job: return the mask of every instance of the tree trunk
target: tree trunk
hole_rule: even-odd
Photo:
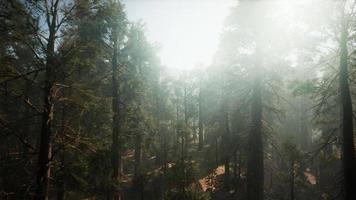
[[[236,149],[233,153],[233,179],[236,180],[237,180],[237,164],[238,162],[237,151]]]
[[[37,186],[37,191],[36,195],[38,200],[47,200],[49,195],[50,183],[50,169],[51,147],[51,134],[52,136],[51,128],[54,112],[53,108],[54,106],[52,90],[53,85],[54,81],[54,74],[53,70],[56,66],[55,57],[55,51],[56,29],[58,2],[53,5],[52,21],[48,21],[49,34],[47,42],[46,55],[45,78],[43,93],[44,95],[44,102],[42,116],[42,122],[40,138],[40,146],[38,162],[38,171],[36,180]]]
[[[255,78],[252,95],[251,116],[252,121],[252,125],[249,136],[248,140],[249,150],[248,162],[247,179],[247,192],[248,200],[263,200],[264,170],[263,156],[263,152],[262,131],[261,132],[262,124],[262,104],[261,85],[261,81],[257,75]]]
[[[4,98],[0,99],[1,101],[2,110],[4,114],[4,118],[5,117],[10,114],[8,110],[8,86],[6,81],[3,86],[4,92]],[[9,150],[8,146],[9,142],[8,141],[8,137],[3,138],[5,139],[1,139],[0,144],[0,157],[2,158],[6,158],[7,160],[8,154],[8,150]],[[4,188],[3,186],[2,188]]]
[[[62,172],[59,176],[59,180],[56,181],[58,182],[57,189],[57,199],[59,200],[63,200],[65,199],[66,185],[66,178],[67,174],[66,169],[66,161],[65,150],[63,149],[59,156],[59,160],[61,164],[61,166],[59,170],[57,170]],[[67,126],[66,113],[66,109],[67,109],[65,104],[63,104],[61,108],[62,112],[61,115],[61,129],[60,131],[62,135],[66,135],[66,131],[65,127]],[[62,96],[65,96],[64,92],[63,91]]]
[[[229,141],[230,137],[229,116],[228,111],[228,103],[227,99],[226,94],[225,95],[222,107],[223,107],[222,111],[223,115],[222,124],[223,124],[224,132],[222,138],[222,145],[221,145],[223,148],[223,159],[225,172],[224,175],[224,187],[227,189],[229,189],[230,177],[230,145]]]
[[[24,114],[25,124],[22,131],[22,137],[24,141],[29,142],[28,140],[30,131],[30,110],[29,106],[25,105],[24,108]],[[28,154],[28,146],[25,144],[23,144],[22,147],[22,158],[27,158]],[[29,81],[26,81],[25,92],[24,97],[27,99],[29,99],[29,95],[30,85]]]
[[[142,151],[142,136],[140,133],[136,133],[137,135],[135,136],[134,147],[135,151],[134,152],[134,174],[132,184],[132,190],[134,193],[135,198],[133,199],[140,199],[142,200],[144,196],[143,197],[144,188],[143,175],[141,171]]]
[[[309,136],[307,124],[308,122],[308,117],[307,112],[308,114],[308,109],[306,108],[305,101],[306,99],[303,95],[300,100],[301,113],[300,126],[300,136],[301,148],[305,150],[308,150],[309,144]]]
[[[348,55],[347,44],[348,32],[346,22],[343,18],[342,25],[342,29],[340,41],[340,60],[339,79],[340,89],[342,108],[342,152],[344,183],[345,200],[352,200],[356,199],[356,194],[354,190],[356,187],[356,175],[355,152],[353,130],[353,113],[352,102],[350,94],[350,90],[348,80],[349,76],[348,71]]]
[[[216,137],[215,140],[215,164],[217,168],[219,165],[219,159],[218,155],[219,151],[218,146],[218,137]]]
[[[162,160],[163,161],[162,166],[163,170],[161,182],[161,190],[162,194],[161,196],[164,200],[165,196],[166,188],[166,176],[168,167],[167,163],[168,157],[168,147],[167,134],[167,130],[163,130],[161,134],[162,134],[163,140]]]
[[[187,90],[186,83],[184,83],[184,120],[185,124],[184,135],[184,157],[187,157],[188,155],[189,141],[188,124],[187,107]]]
[[[137,133],[136,137],[135,138],[135,144],[134,161],[134,179],[138,180],[140,175],[141,162],[142,156],[142,147],[141,149],[142,141],[142,137],[140,133]]]
[[[159,93],[160,89],[159,76],[156,81],[155,96],[155,113],[156,129],[156,133],[158,137],[159,143],[159,149],[157,153],[156,160],[156,162],[161,168],[163,165],[164,139],[163,133],[161,130],[160,124],[161,114],[161,110],[160,97]]]
[[[199,126],[198,141],[199,141],[198,144],[198,149],[199,151],[202,150],[203,146],[203,127],[202,110],[202,100],[203,102],[202,93],[201,82],[200,80],[199,95],[199,107],[198,105],[199,109]]]
[[[50,168],[49,164],[51,153],[51,126],[53,119],[53,106],[52,91],[51,93],[52,88],[52,84],[49,77],[53,76],[50,75],[51,71],[48,66],[46,68],[46,81],[44,91],[44,109],[42,113],[42,123],[40,141],[39,163],[39,167],[37,177],[37,181],[38,189],[37,194],[40,199],[48,199],[49,186]],[[50,65],[50,62],[46,65]]]
[[[290,188],[290,199],[293,200],[295,199],[295,179],[294,181],[295,177],[294,162],[293,160],[291,163],[290,182],[291,180],[290,185],[291,183]]]
[[[175,139],[173,144],[174,146],[173,145],[174,151],[174,155],[178,155],[179,149],[179,137],[180,139],[179,132],[178,124],[179,118],[179,108],[178,99],[177,97],[176,108],[176,114],[175,129]]]
[[[238,181],[240,181],[241,172],[242,164],[242,153],[241,148],[239,152],[239,156],[238,159],[239,157],[238,164],[238,169],[237,173]]]
[[[120,173],[121,169],[120,165],[121,163],[121,159],[119,143],[119,96],[118,92],[119,88],[118,83],[118,75],[117,71],[118,65],[117,61],[118,55],[118,39],[116,27],[113,27],[113,36],[114,42],[113,46],[112,69],[112,97],[113,95],[112,104],[113,119],[112,130],[112,158],[111,156],[112,164],[112,171],[113,169],[112,179],[114,184],[113,193],[113,199],[115,200],[119,200],[120,198],[120,194],[118,186],[119,185]]]

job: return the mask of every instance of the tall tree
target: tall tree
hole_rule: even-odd
[[[229,108],[228,99],[229,95],[225,94],[229,92],[226,92],[222,98],[223,98],[222,113],[222,123],[221,123],[223,127],[222,129],[223,133],[221,142],[222,142],[223,153],[222,157],[225,171],[224,176],[224,184],[227,189],[229,188],[230,184],[230,161],[232,153],[230,147],[230,140],[231,138],[230,133],[229,114]],[[225,86],[225,91],[227,90]]]
[[[259,67],[260,63],[257,61],[255,71],[256,74],[254,78],[252,90],[251,105],[251,129],[248,138],[249,151],[248,160],[247,185],[247,194],[249,200],[260,200],[264,199],[263,195],[264,175],[263,145],[262,128],[262,93],[261,78],[258,74],[259,74]],[[261,59],[256,56],[256,60]]]
[[[199,79],[199,86],[198,103],[198,126],[199,130],[198,135],[198,150],[202,150],[203,146],[204,135],[203,122],[203,96],[202,81],[203,80]]]
[[[58,0],[45,0],[37,3],[40,10],[44,13],[43,18],[47,27],[47,37],[42,40],[42,35],[38,36],[38,42],[41,43],[43,50],[45,53],[45,67],[43,93],[43,100],[42,123],[40,137],[40,145],[38,163],[38,171],[36,180],[37,186],[37,190],[36,194],[38,199],[48,199],[49,197],[51,169],[51,163],[50,163],[52,155],[51,143],[52,131],[52,125],[54,114],[55,95],[54,90],[56,79],[56,70],[61,67],[61,62],[63,62],[56,54],[56,43],[59,37],[59,33],[64,24],[67,23],[69,18],[72,13],[74,6],[67,8],[66,2],[61,2]]]
[[[349,82],[348,61],[349,63],[348,54],[348,50],[347,46],[348,38],[348,23],[343,10],[341,25],[340,50],[339,76],[339,81],[340,93],[342,108],[342,147],[343,157],[342,155],[343,163],[344,185],[345,199],[347,200],[356,199],[356,194],[354,190],[356,186],[356,177],[355,148],[354,140],[353,123],[353,113],[352,102],[350,92]]]
[[[108,6],[111,8],[112,17],[111,15],[109,23],[110,23],[111,35],[110,35],[112,46],[112,109],[112,114],[113,112],[112,121],[112,154],[111,158],[112,162],[112,172],[113,170],[112,178],[114,187],[113,190],[113,200],[120,200],[119,184],[120,182],[121,164],[120,139],[120,133],[119,135],[120,127],[120,99],[119,94],[118,67],[123,65],[118,62],[119,56],[119,45],[123,43],[118,40],[123,40],[123,35],[125,32],[125,17],[123,12],[121,3],[117,1],[110,1]]]
[[[112,139],[112,154],[113,180],[115,184],[118,184],[119,174],[120,174],[119,159],[120,156],[119,151],[119,103],[118,86],[118,82],[117,77],[118,75],[117,70],[118,66],[117,59],[118,55],[117,32],[116,27],[114,27],[113,34],[113,41],[114,39],[113,46],[112,71],[112,94],[113,98],[112,103],[113,118]],[[115,194],[113,199],[120,199],[117,194]],[[119,192],[115,192],[113,193],[118,193]]]

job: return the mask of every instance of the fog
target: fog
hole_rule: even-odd
[[[214,0],[202,1],[145,1],[136,0],[132,1],[124,1],[127,12],[128,18],[134,21],[141,20],[145,23],[145,27],[148,39],[159,47],[159,56],[163,64],[170,68],[175,72],[187,69],[191,69],[200,64],[210,64],[212,56],[217,49],[220,34],[223,28],[224,20],[228,14],[232,5],[236,4],[236,1],[231,0],[221,1]]]
[[[356,51],[355,0],[349,0],[149,0],[48,0],[30,1],[0,1],[0,199],[16,199],[61,200],[65,199],[166,200],[355,200],[356,176],[355,145]]]

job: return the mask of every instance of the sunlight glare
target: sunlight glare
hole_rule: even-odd
[[[128,1],[124,1],[130,19],[135,20],[143,19],[146,24],[147,35],[150,40],[159,44],[161,50],[159,53],[162,63],[172,70],[177,71],[192,69],[198,64],[206,65],[210,64],[211,59],[218,46],[219,36],[223,27],[225,17],[227,16],[231,7],[237,2],[234,0],[228,0],[220,1],[216,0],[178,1],[147,1],[132,0]]]

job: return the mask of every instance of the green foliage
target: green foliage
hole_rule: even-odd
[[[196,189],[191,189],[193,188],[189,189],[183,194],[184,193],[168,193],[167,197],[163,199],[166,200],[211,200],[211,199],[208,193],[203,192]]]
[[[181,159],[176,162],[168,172],[167,177],[167,183],[169,188],[170,188],[166,195],[164,199],[171,200],[185,199],[186,200],[210,200],[210,196],[208,192],[204,192],[197,188],[196,184],[197,176],[197,163],[191,160],[183,160]]]
[[[290,139],[286,139],[286,140],[282,145],[282,150],[283,154],[285,157],[287,161],[300,162],[301,162],[302,155],[300,151],[297,147],[295,143],[293,142],[293,138],[288,138]]]
[[[160,63],[157,46],[150,43],[146,36],[144,23],[128,21],[122,2],[111,0],[59,0],[58,18],[67,17],[56,29],[54,55],[48,55],[48,31],[46,14],[51,19],[54,14],[51,1],[32,1],[14,0],[0,2],[0,175],[0,196],[15,193],[16,199],[32,199],[27,196],[35,192],[34,178],[38,170],[38,157],[43,119],[43,106],[46,100],[50,100],[54,110],[50,117],[52,136],[46,141],[52,154],[49,163],[51,167],[50,188],[51,198],[57,199],[57,193],[63,192],[64,199],[109,199],[114,190],[120,190],[124,195],[133,182],[134,167],[145,180],[141,179],[143,193],[150,193],[168,200],[210,200],[210,192],[221,192],[221,179],[215,172],[206,176],[210,169],[221,165],[225,155],[230,155],[231,170],[239,167],[242,176],[237,175],[238,187],[244,188],[248,154],[248,137],[253,130],[251,102],[251,92],[256,82],[260,82],[262,105],[262,129],[265,155],[267,155],[265,171],[271,173],[270,189],[265,186],[268,199],[288,199],[292,177],[298,199],[316,199],[325,194],[337,193],[336,189],[330,189],[339,170],[340,156],[339,135],[333,132],[330,137],[326,137],[329,130],[339,131],[339,97],[336,70],[336,59],[325,64],[323,59],[334,57],[327,49],[333,44],[331,30],[313,31],[316,27],[308,27],[308,23],[285,24],[285,19],[273,21],[280,18],[270,6],[253,8],[241,1],[228,17],[217,52],[206,70],[186,71],[175,77]],[[120,181],[113,180],[113,160],[119,156],[113,153],[113,125],[119,126],[118,148],[122,155],[123,171]],[[327,144],[317,156],[319,168],[309,161],[305,152],[316,147],[315,141]],[[196,137],[201,116],[204,139],[203,148],[198,151]],[[197,189],[197,180],[202,176],[207,177],[208,193]],[[188,156],[179,160],[182,141],[187,135]],[[305,172],[309,172],[321,180],[318,186],[306,181]],[[48,96],[43,96],[47,78],[53,84]],[[351,67],[350,82],[352,96],[354,89],[355,69]],[[118,113],[113,105],[113,92],[118,92]],[[230,132],[228,144],[222,142],[225,132]],[[53,56],[53,63],[49,66],[46,59]],[[316,125],[311,118],[313,110],[316,117]],[[278,30],[278,37],[273,36],[273,29]],[[276,16],[266,17],[271,10]],[[305,138],[310,140],[308,146],[303,142]],[[112,51],[117,42],[118,52]],[[113,85],[113,78],[117,79],[117,85]],[[322,40],[328,41],[325,49]],[[322,68],[314,67],[317,61]],[[239,158],[232,157],[238,151]],[[354,38],[354,32],[350,33],[350,38]],[[116,58],[118,65],[112,66]],[[202,116],[198,111],[202,106]],[[112,73],[116,66],[117,74]],[[304,29],[296,28],[296,24]]]
[[[186,188],[189,188],[190,184],[191,184],[195,181],[196,177],[196,163],[190,160],[185,160],[179,159],[176,163],[176,164],[172,166],[171,170],[168,172],[167,176],[168,184],[172,187],[176,187],[176,188],[179,192],[183,192]]]
[[[289,87],[292,89],[292,92],[294,96],[310,95],[314,94],[317,90],[317,84],[315,80],[308,80],[304,81],[295,81],[291,82]]]

